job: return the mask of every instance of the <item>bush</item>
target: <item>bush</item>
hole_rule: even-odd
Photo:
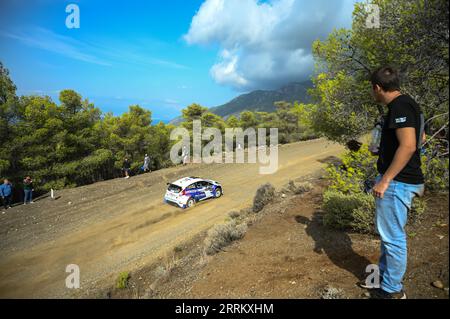
[[[220,251],[227,246],[232,242],[239,239],[243,238],[247,230],[247,224],[237,224],[236,220],[232,220],[224,224],[220,224],[215,226],[209,230],[207,236],[205,240],[205,254],[212,255]]]
[[[119,289],[123,289],[127,288],[128,284],[128,281],[130,277],[129,272],[121,272],[118,277],[116,281],[116,288]]]
[[[329,190],[324,193],[323,209],[325,213],[324,220],[324,224],[329,227],[344,230],[350,229],[357,232],[364,233],[373,233],[375,229],[375,200],[372,195],[362,193],[346,194],[331,190]],[[408,224],[413,224],[421,220],[426,208],[426,202],[421,198],[416,197],[413,201],[411,209],[408,215]]]
[[[267,183],[258,188],[258,189],[254,198],[253,205],[253,212],[257,212],[261,211],[264,207],[265,206],[274,199],[275,195],[275,189],[271,184]]]
[[[242,215],[238,212],[234,211],[231,212],[227,215],[232,219],[236,219],[240,217]]]
[[[351,229],[356,231],[368,233],[373,232],[374,225],[375,202],[372,195],[361,193],[346,194],[333,190],[327,190],[324,194],[323,205],[323,209],[325,213],[324,218],[324,224],[330,227],[343,230]]]
[[[423,216],[426,209],[426,201],[422,198],[415,197],[413,201],[410,213],[409,212],[408,219],[410,224],[413,224],[421,220]]]
[[[427,189],[433,191],[444,191],[449,189],[449,158],[434,158],[428,159],[425,155],[422,159],[423,166],[423,170],[425,173],[425,184]]]
[[[367,145],[362,145],[358,151],[348,151],[342,158],[342,165],[330,165],[327,169],[327,178],[331,181],[329,189],[338,191],[346,194],[363,192],[364,188],[364,183],[366,180],[373,179],[377,176],[376,164],[377,158],[370,153]]]
[[[296,185],[294,181],[290,180],[288,186],[288,190],[297,195],[305,193],[310,191],[313,189],[313,185],[309,182],[303,182],[297,185]]]

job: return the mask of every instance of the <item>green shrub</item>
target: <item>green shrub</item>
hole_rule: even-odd
[[[324,193],[323,204],[323,209],[325,213],[323,221],[326,226],[338,229],[345,230],[351,229],[359,232],[370,233],[374,231],[374,222],[375,202],[373,196],[362,193],[345,194],[334,190],[328,190]]]
[[[324,193],[323,208],[325,213],[324,218],[324,224],[329,227],[344,230],[351,230],[362,233],[373,233],[375,229],[375,200],[372,195],[361,193],[345,194],[333,190],[329,190]],[[412,225],[421,220],[426,208],[426,200],[416,197],[413,201],[411,209],[408,215],[408,224]]]
[[[375,178],[377,174],[376,165],[377,158],[370,153],[367,145],[362,145],[359,151],[355,152],[351,151],[347,152],[342,158],[342,165],[330,165],[327,169],[327,177],[330,181],[329,189],[341,192],[346,194],[363,192],[364,188],[364,181]]]
[[[411,209],[408,216],[408,221],[410,224],[414,224],[422,219],[426,209],[426,201],[422,198],[415,197],[413,201]]]
[[[425,174],[425,184],[427,189],[433,191],[444,191],[449,189],[449,158],[428,158],[424,156],[422,159],[422,168]]]
[[[128,284],[128,279],[129,281],[130,276],[129,272],[121,272],[118,277],[116,281],[116,288],[119,289],[123,289],[127,288]]]
[[[8,168],[9,170],[10,164],[11,163],[7,160],[0,159],[0,178],[3,177],[3,172],[6,172]]]

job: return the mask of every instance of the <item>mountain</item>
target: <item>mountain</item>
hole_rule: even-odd
[[[237,97],[225,104],[210,108],[209,111],[225,118],[226,118],[232,115],[238,115],[244,110],[253,111],[272,112],[276,110],[274,103],[280,101],[284,101],[292,103],[296,101],[304,103],[307,103],[311,100],[306,91],[312,87],[312,83],[308,81],[306,82],[294,82],[282,87],[277,90],[258,90],[243,94]],[[174,124],[178,124],[183,120],[180,116],[169,123]]]
[[[272,112],[276,110],[274,103],[280,101],[293,102],[297,101],[305,103],[309,102],[309,97],[307,94],[307,90],[312,87],[312,82],[304,82],[300,83],[296,82],[295,83],[291,83],[277,90],[258,90],[238,96],[229,102],[220,106],[210,108],[211,112],[216,114],[225,118],[234,115],[238,115],[244,110],[253,111]]]

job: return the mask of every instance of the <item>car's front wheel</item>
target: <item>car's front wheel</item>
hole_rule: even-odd
[[[196,201],[192,198],[191,198],[187,201],[187,205],[186,203],[187,208],[189,208],[193,206],[194,206],[195,202]]]
[[[219,186],[215,191],[215,198],[218,198],[222,196],[222,190]]]

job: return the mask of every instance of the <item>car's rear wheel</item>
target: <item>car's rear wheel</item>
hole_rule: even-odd
[[[189,208],[193,206],[194,206],[195,202],[196,201],[192,198],[190,198],[187,202],[187,208]]]
[[[215,198],[218,198],[222,196],[222,190],[220,187],[216,189],[215,192]]]

